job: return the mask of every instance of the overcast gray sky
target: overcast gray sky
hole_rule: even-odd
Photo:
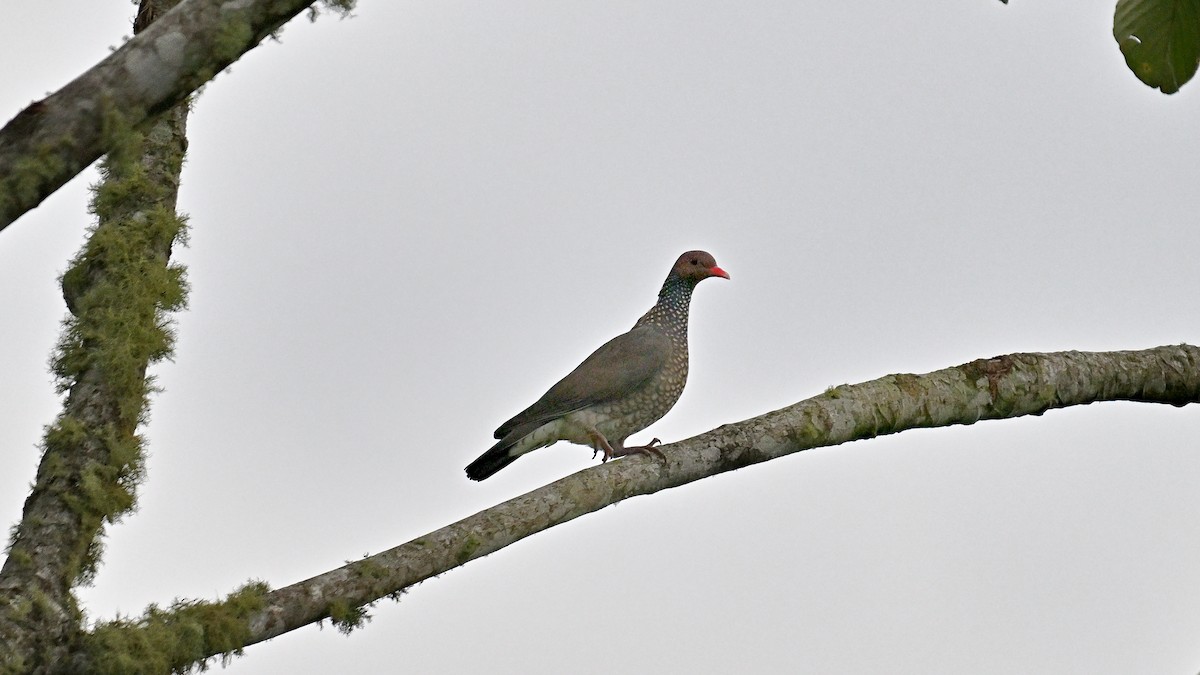
[[[1142,86],[1127,70],[1111,36],[1111,3],[935,1],[913,3],[679,2],[362,2],[353,20],[297,21],[208,86],[195,104],[180,205],[192,218],[191,246],[177,252],[194,286],[173,362],[154,368],[160,387],[146,431],[151,455],[137,513],[110,530],[103,570],[83,596],[91,618],[140,613],[147,603],[220,596],[252,577],[280,587],[407,540],[591,464],[591,450],[566,444],[535,453],[477,485],[461,469],[491,444],[491,431],[648,308],[675,256],[691,247],[710,250],[733,281],[701,285],[692,304],[692,378],[676,409],[642,436],[673,441],[810,397],[830,386],[1020,351],[1137,349],[1197,340],[1200,82],[1169,98]],[[1200,668],[1200,409],[1105,403],[1025,419],[922,431],[813,451],[624,503],[551,530],[415,588],[350,637],[313,626],[248,649],[229,672],[727,673],[1196,673]],[[83,240],[89,171],[0,235],[0,305],[8,316],[0,342],[0,515],[15,523],[36,467],[41,429],[59,409],[45,363],[65,311],[55,279]],[[130,30],[130,3],[45,1],[10,5],[0,26],[0,110],[6,118],[97,62]]]

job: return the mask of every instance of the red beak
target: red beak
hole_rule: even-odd
[[[708,270],[711,276],[718,276],[726,279],[730,279],[730,275],[718,266],[713,266]]]

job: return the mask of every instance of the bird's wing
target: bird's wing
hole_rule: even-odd
[[[658,329],[650,326],[641,326],[610,340],[590,355],[575,369],[552,387],[535,403],[499,427],[495,433],[495,438],[502,438],[519,426],[528,427],[529,431],[560,416],[597,404],[618,399],[630,393],[646,383],[666,366],[671,352],[671,340]]]

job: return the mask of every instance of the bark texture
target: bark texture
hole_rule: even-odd
[[[185,0],[94,67],[45,99],[30,104],[0,130],[0,231],[113,148],[124,132],[171,109],[291,18],[313,4],[315,0]]]

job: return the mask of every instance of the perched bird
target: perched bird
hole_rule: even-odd
[[[479,481],[486,479],[522,455],[562,440],[589,446],[603,454],[603,460],[635,453],[662,455],[654,448],[657,438],[644,446],[624,447],[625,439],[663,417],[676,403],[684,388],[688,371],[688,317],[692,291],[699,282],[710,277],[730,278],[707,251],[690,251],[680,256],[665,280],[655,305],[637,321],[632,329],[601,346],[532,405],[500,426],[495,433],[498,442],[465,468],[468,478]]]

